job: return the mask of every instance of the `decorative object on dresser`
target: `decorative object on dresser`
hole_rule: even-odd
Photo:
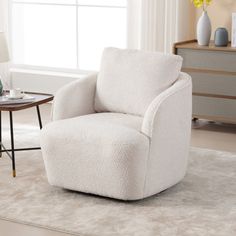
[[[227,47],[229,42],[228,37],[228,32],[226,28],[217,28],[216,32],[215,30],[214,43],[216,47]]]
[[[181,42],[174,44],[174,53],[183,57],[183,66],[182,71],[189,73],[191,75],[193,83],[193,118],[200,118],[229,123],[236,123],[236,68],[235,64],[236,60],[236,48],[232,48],[229,43],[227,47],[215,47],[212,41],[209,46],[199,46],[196,40],[191,40],[189,41]]]
[[[10,58],[9,55],[8,47],[7,44],[4,32],[0,32],[0,63],[8,62]],[[0,95],[2,95],[3,89],[3,85],[1,79],[1,74],[0,77]]]
[[[236,13],[232,13],[232,47],[236,47]]]
[[[208,46],[210,41],[211,35],[211,31],[212,27],[211,26],[211,22],[207,12],[207,8],[210,4],[213,1],[211,0],[191,0],[196,8],[202,8],[202,14],[198,21],[197,26],[197,36],[198,44],[204,46]]]

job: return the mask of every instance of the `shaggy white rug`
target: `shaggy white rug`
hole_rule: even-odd
[[[48,185],[40,151],[22,152],[17,153],[17,178],[13,179],[11,175],[11,161],[4,155],[0,162],[0,218],[23,223],[52,229],[82,236],[156,236],[172,236],[176,235],[183,236],[236,236],[236,154],[201,149],[191,148],[188,172],[184,180],[175,186],[157,195],[141,201],[129,202],[124,202],[65,190]],[[30,131],[36,131],[24,137],[19,129],[17,135],[18,144],[29,146],[37,144],[37,130],[29,126],[21,127],[23,132],[26,128]]]

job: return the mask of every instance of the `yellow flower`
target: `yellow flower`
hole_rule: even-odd
[[[202,0],[192,0],[193,3],[195,7],[199,8],[203,5],[204,1]]]
[[[206,4],[209,5],[211,4],[212,0],[206,0]]]
[[[203,7],[204,10],[205,8],[205,7],[211,4],[212,0],[190,0],[193,2],[194,6],[198,8]]]

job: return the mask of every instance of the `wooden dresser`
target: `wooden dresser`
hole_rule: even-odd
[[[182,71],[191,75],[193,83],[193,118],[201,118],[210,120],[236,124],[236,48],[232,48],[229,44],[228,47],[215,47],[213,43],[208,46],[199,46],[196,40],[174,43],[173,53],[183,57],[183,66]]]

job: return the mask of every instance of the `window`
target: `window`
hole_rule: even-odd
[[[98,69],[102,51],[104,47],[113,46],[122,48],[126,47],[127,35],[126,29],[127,19],[126,0],[12,0],[12,51],[14,64],[56,68],[88,70]]]

